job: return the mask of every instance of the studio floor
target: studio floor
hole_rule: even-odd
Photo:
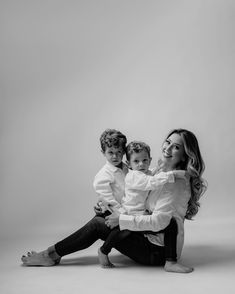
[[[87,250],[73,254],[64,258],[59,266],[51,267],[25,267],[21,265],[20,256],[25,252],[32,249],[39,250],[45,248],[48,244],[49,236],[38,235],[36,239],[29,236],[1,241],[0,272],[0,293],[5,294],[14,294],[22,293],[27,294],[48,293],[52,294],[57,293],[119,293],[117,294],[128,293],[170,293],[190,294],[197,293],[234,293],[235,255],[235,237],[234,231],[235,219],[230,219],[226,220],[202,221],[189,222],[185,223],[186,232],[184,249],[182,254],[181,263],[195,267],[194,273],[186,274],[167,273],[160,267],[153,267],[141,266],[116,251],[112,252],[111,259],[117,266],[113,269],[101,269],[98,263],[97,250],[100,243],[98,242]]]

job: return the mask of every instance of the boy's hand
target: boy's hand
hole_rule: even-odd
[[[112,213],[114,209],[112,205],[110,203],[103,199],[101,203],[101,207],[103,207],[104,211],[108,211]]]
[[[103,211],[99,203],[97,203],[94,207],[95,214],[98,216],[102,215],[103,213]]]

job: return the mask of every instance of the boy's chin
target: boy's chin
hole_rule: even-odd
[[[120,162],[117,162],[113,163],[113,165],[118,166],[122,163]]]
[[[122,162],[113,162],[113,164],[115,167],[119,167],[120,166]]]

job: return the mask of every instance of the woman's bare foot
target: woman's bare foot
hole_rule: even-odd
[[[38,253],[34,251],[28,252],[27,256],[23,255],[21,259],[21,260],[23,263],[23,265],[30,266],[52,266],[56,264],[55,261],[54,261],[49,257],[48,252],[49,251],[45,250]]]
[[[185,273],[189,273],[193,271],[194,269],[180,264],[176,262],[166,261],[164,268],[164,270],[168,272]]]
[[[106,255],[102,253],[100,247],[98,250],[98,255],[99,261],[102,267],[105,268],[111,268],[115,267],[110,261],[108,255]]]

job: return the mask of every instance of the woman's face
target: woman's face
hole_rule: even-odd
[[[167,165],[169,168],[174,169],[180,164],[178,163],[185,161],[185,152],[183,143],[182,139],[180,135],[176,133],[174,133],[168,137],[163,144],[162,149],[162,157],[163,163]]]

